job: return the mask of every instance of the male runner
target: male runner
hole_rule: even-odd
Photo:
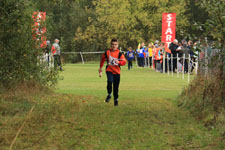
[[[118,94],[120,79],[120,66],[124,66],[126,64],[126,60],[124,56],[120,51],[118,48],[118,45],[119,43],[117,39],[113,38],[111,41],[111,48],[103,53],[100,64],[99,73],[100,78],[102,75],[102,68],[104,64],[105,61],[107,60],[106,72],[107,76],[107,89],[108,95],[105,100],[105,102],[109,102],[111,98],[112,88],[112,83],[113,85],[113,90],[114,102],[114,106],[118,106]]]

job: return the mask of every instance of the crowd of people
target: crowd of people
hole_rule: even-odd
[[[194,58],[194,53],[192,49],[194,48],[192,41],[188,41],[184,40],[180,43],[176,39],[168,46],[166,46],[165,43],[160,43],[157,41],[154,43],[149,43],[146,48],[144,41],[141,43],[136,50],[132,50],[132,47],[129,47],[126,55],[128,62],[128,70],[132,69],[132,62],[135,58],[135,54],[137,57],[138,67],[143,67],[147,66],[154,67],[156,71],[164,72],[171,71],[175,72],[179,70],[177,62],[184,65],[180,69],[187,73],[189,68],[188,67],[190,60],[188,62],[186,58]],[[126,65],[126,60],[124,54],[118,49],[119,41],[114,38],[111,41],[111,47],[102,54],[98,71],[99,71],[99,77],[102,77],[103,67],[105,62],[107,62],[106,69],[105,68],[107,79],[107,95],[105,99],[105,103],[109,103],[113,92],[114,102],[114,106],[118,106],[119,91],[120,77],[121,72],[120,67]]]
[[[127,55],[128,65],[128,69],[129,71],[132,67],[132,62],[135,58],[136,55],[137,63],[138,67],[147,67],[154,68],[156,72],[161,72],[165,71],[165,72],[169,71],[178,72],[184,71],[184,73],[188,73],[188,71],[192,72],[194,67],[194,63],[192,63],[196,61],[197,52],[195,51],[196,45],[196,43],[193,43],[190,39],[189,41],[183,40],[179,43],[177,39],[174,40],[174,41],[167,46],[166,47],[164,42],[160,43],[157,39],[154,43],[149,43],[148,42],[147,47],[144,42],[138,45],[137,49],[135,50],[130,47],[129,47],[126,57]],[[190,60],[189,62],[189,58],[190,56]]]
[[[127,52],[126,53],[126,57],[128,61],[128,70],[132,69],[133,65],[133,61],[136,60],[137,62],[138,67],[148,67],[152,68],[157,72],[168,72],[166,71],[180,72],[184,71],[184,73],[187,73],[188,71],[192,72],[194,67],[194,63],[192,62],[195,62],[198,55],[197,51],[195,50],[196,46],[196,43],[193,43],[190,39],[189,41],[183,40],[179,43],[177,39],[176,39],[171,43],[170,42],[169,46],[165,46],[165,43],[161,43],[157,40],[153,43],[154,42],[147,43],[143,42],[138,45],[136,49],[129,47]],[[58,39],[55,39],[54,43],[51,45],[50,41],[47,41],[47,45],[45,51],[45,58],[49,65],[51,60],[53,60],[55,69],[58,68],[62,71],[61,57],[60,59],[61,52]],[[190,56],[191,61],[189,61],[189,54]]]
[[[46,47],[44,52],[45,62],[47,62],[48,67],[49,66],[51,61],[51,58],[53,58],[54,67],[56,70],[59,66],[60,71],[62,71],[61,56],[61,50],[59,44],[59,40],[57,39],[55,39],[54,43],[51,45],[50,41],[47,41]]]

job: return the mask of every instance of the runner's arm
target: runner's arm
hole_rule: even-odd
[[[117,63],[121,66],[124,66],[126,64],[126,60],[123,54],[122,54],[119,60],[119,63]]]
[[[103,53],[102,56],[100,63],[100,68],[98,69],[102,69],[103,66],[106,59],[105,57],[105,53]]]

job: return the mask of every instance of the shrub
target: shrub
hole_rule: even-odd
[[[0,87],[8,88],[20,83],[23,83],[28,81],[32,81],[37,82],[44,85],[50,85],[56,82],[57,76],[57,72],[52,70],[53,71],[46,70],[45,66],[41,64],[38,56],[41,56],[42,50],[37,48],[36,48],[34,40],[32,38],[32,23],[33,25],[32,15],[34,11],[31,2],[27,1],[19,0],[1,0],[0,3],[0,52],[1,50],[0,57]]]

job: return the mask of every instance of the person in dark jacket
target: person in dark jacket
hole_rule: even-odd
[[[173,72],[175,72],[175,70],[177,67],[177,57],[176,59],[177,55],[178,51],[179,51],[178,46],[179,48],[178,44],[178,40],[175,39],[169,46],[169,48],[171,51],[171,59],[173,60],[171,66],[172,69],[173,67]]]
[[[182,53],[185,58],[184,63],[184,72],[187,73],[188,71],[189,64],[188,63],[189,61],[188,60],[190,52],[190,48],[188,47],[187,42],[186,40],[182,40],[182,50],[181,48]]]
[[[192,73],[195,65],[193,62],[195,62],[195,58],[196,54],[194,52],[193,42],[190,40],[188,42],[188,47],[190,50],[190,54],[191,60],[190,64],[191,66],[191,70],[190,70]]]

